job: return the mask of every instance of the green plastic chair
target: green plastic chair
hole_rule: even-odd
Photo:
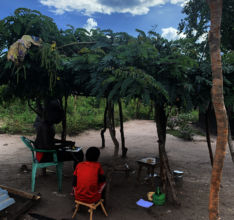
[[[32,164],[32,174],[31,187],[31,191],[34,192],[35,183],[36,171],[37,169],[41,168],[45,168],[51,166],[56,166],[57,175],[59,190],[59,192],[61,192],[62,182],[62,176],[63,162],[58,162],[57,157],[57,151],[55,150],[42,150],[36,149],[34,148],[34,144],[35,142],[28,139],[24,137],[21,137],[22,140],[25,144],[31,151],[32,153],[32,157],[33,161]],[[39,163],[34,155],[34,151],[35,152],[52,153],[53,155],[54,162],[43,163]]]

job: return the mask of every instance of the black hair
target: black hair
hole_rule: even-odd
[[[100,155],[100,150],[96,147],[90,147],[86,152],[86,160],[92,162],[96,162],[98,159]]]

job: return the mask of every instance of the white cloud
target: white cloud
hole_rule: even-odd
[[[89,31],[92,29],[96,29],[97,25],[97,23],[93,18],[89,18],[87,21],[87,23],[82,27],[88,30]]]
[[[191,0],[184,0],[180,6],[183,7]]]
[[[186,35],[182,33],[178,35],[178,33],[177,35],[178,30],[172,27],[168,27],[170,28],[162,28],[162,37],[163,37],[169,40],[169,41],[172,40],[177,40],[177,39],[186,37]]]
[[[173,4],[184,3],[187,0],[37,0],[42,4],[49,7],[51,11],[57,14],[63,14],[66,12],[70,12],[75,11],[80,13],[84,15],[90,16],[95,13],[100,13],[109,15],[113,13],[129,13],[133,15],[133,16],[147,14],[151,7],[160,6],[165,4],[169,2]]]
[[[170,28],[162,28],[162,37],[163,37],[169,40],[169,41],[172,40],[176,40],[180,38],[184,38],[187,36],[183,33],[178,34],[180,35],[177,34],[178,30],[172,27],[168,27]],[[206,40],[207,34],[208,33],[205,33],[201,36],[200,36],[196,42],[197,43],[201,43],[201,42]],[[192,34],[195,36],[197,32],[198,31],[194,30],[193,29]]]

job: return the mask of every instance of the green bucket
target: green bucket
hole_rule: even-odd
[[[165,203],[165,194],[161,192],[160,191],[158,186],[157,188],[157,192],[154,193],[152,197],[153,197],[153,203],[156,205],[164,205]]]

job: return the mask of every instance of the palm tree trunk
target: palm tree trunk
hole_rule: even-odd
[[[223,85],[223,79],[221,62],[220,39],[220,33],[222,10],[222,0],[206,0],[211,12],[211,24],[209,34],[209,42],[211,61],[212,70],[213,86],[211,91],[212,95],[212,100],[215,112],[217,123],[217,136],[216,149],[212,171],[211,180],[210,190],[209,211],[209,220],[219,220],[219,193],[223,167],[225,156],[227,143],[228,131],[228,123],[225,105],[224,106]]]

